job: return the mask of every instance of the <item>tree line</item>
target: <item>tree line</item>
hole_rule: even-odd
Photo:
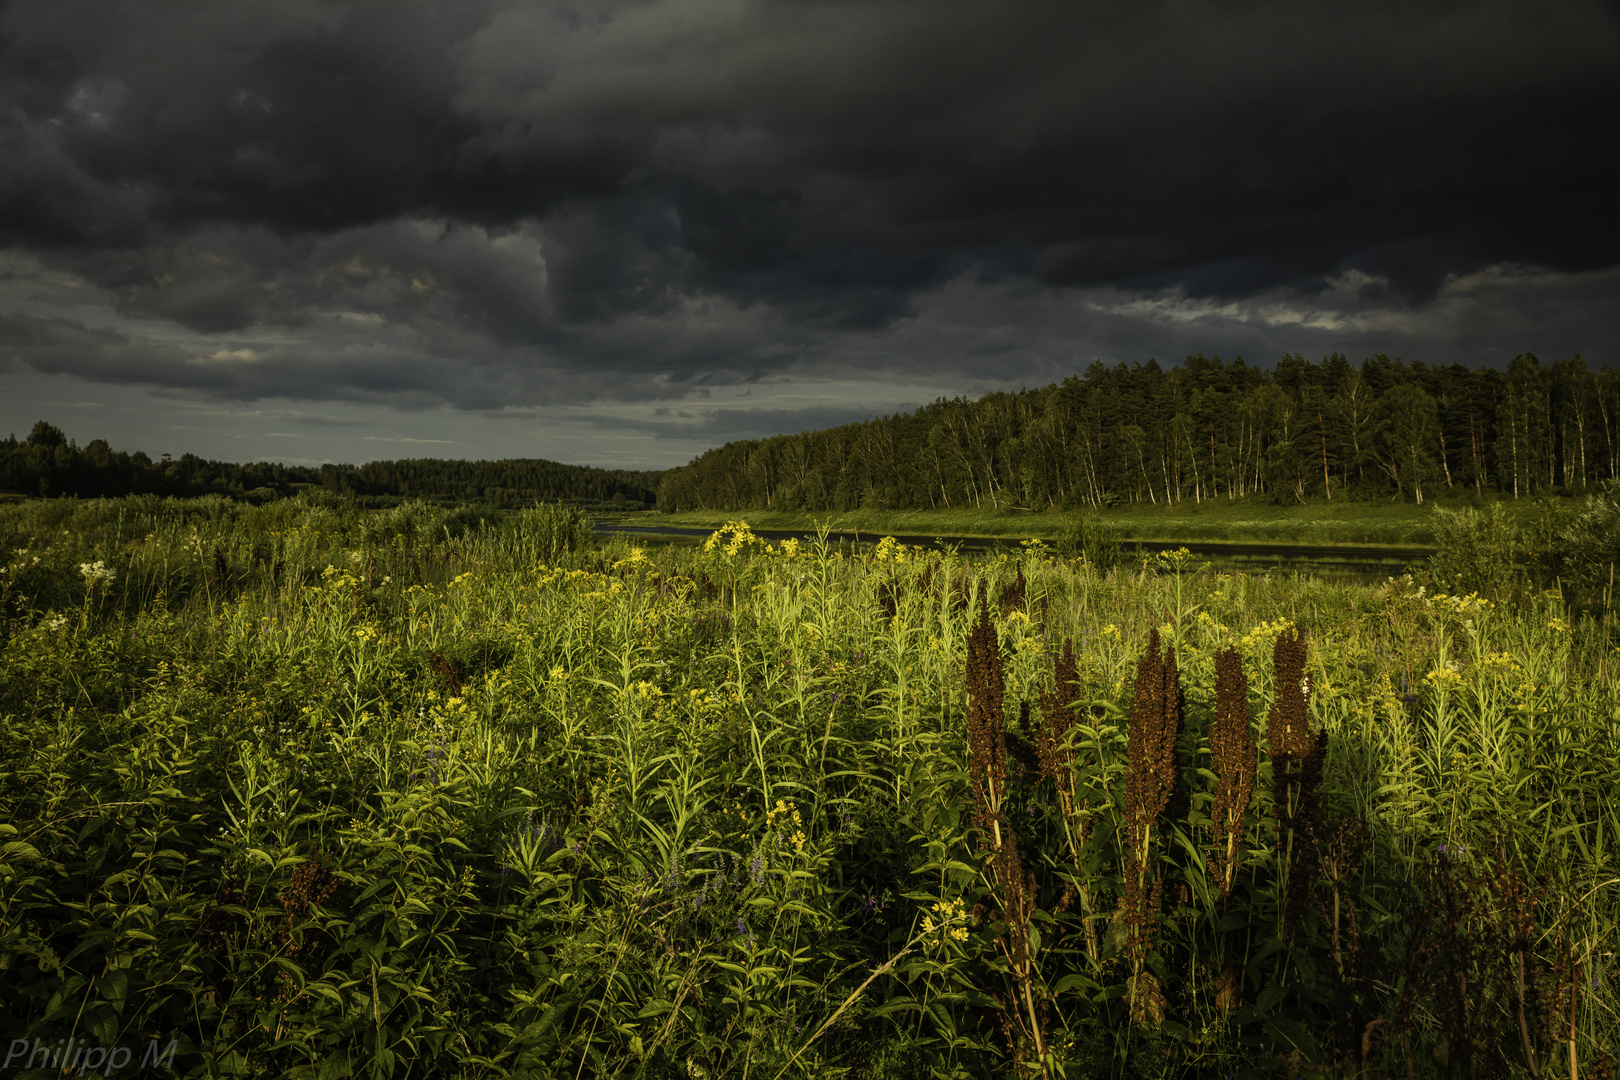
[[[913,412],[811,432],[729,443],[665,474],[657,492],[662,510],[764,508],[817,511],[970,507],[1087,508],[1146,503],[1162,505],[1256,496],[1283,504],[1313,500],[1389,498],[1421,502],[1439,492],[1497,493],[1515,498],[1555,492],[1583,492],[1620,474],[1620,370],[1592,370],[1580,356],[1548,364],[1523,353],[1502,369],[1408,363],[1379,354],[1356,365],[1337,353],[1316,364],[1290,353],[1272,370],[1195,354],[1167,370],[1155,361],[1110,367],[1095,361],[1085,372],[1044,388],[936,401]]]
[[[259,503],[313,488],[375,499],[415,498],[512,506],[547,500],[640,509],[654,503],[660,471],[609,470],[530,458],[483,461],[424,459],[373,462],[362,465],[326,464],[309,468],[271,462],[235,463],[207,460],[191,453],[155,461],[143,452],[115,452],[105,439],[95,439],[81,447],[56,426],[41,420],[22,441],[13,434],[0,444],[0,490],[29,496],[118,497],[136,493],[185,497],[216,493]]]

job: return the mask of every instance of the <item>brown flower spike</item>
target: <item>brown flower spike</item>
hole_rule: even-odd
[[[1274,648],[1274,702],[1268,715],[1267,752],[1273,763],[1273,782],[1285,883],[1278,913],[1279,925],[1290,926],[1288,914],[1301,908],[1314,878],[1315,829],[1317,814],[1316,790],[1320,783],[1327,744],[1326,731],[1312,735],[1308,728],[1309,683],[1304,671],[1307,654],[1306,638],[1293,628],[1280,634]]]
[[[998,637],[990,619],[987,604],[981,596],[979,619],[967,640],[966,673],[970,780],[974,799],[974,822],[980,831],[981,843],[991,851],[1001,848],[1003,819],[1001,808],[1006,782],[1006,739],[1004,713],[1004,676]]]
[[[1138,662],[1135,698],[1129,720],[1127,753],[1129,761],[1126,788],[1126,815],[1129,846],[1134,863],[1146,867],[1154,824],[1169,803],[1177,782],[1176,742],[1180,729],[1183,704],[1174,647],[1169,648],[1161,661],[1159,654],[1160,640],[1156,629],[1150,635],[1149,647]]]
[[[1136,694],[1129,720],[1125,816],[1129,859],[1120,909],[1127,938],[1125,951],[1133,970],[1131,1012],[1139,1022],[1155,1022],[1162,1014],[1157,1007],[1157,982],[1142,977],[1158,921],[1163,885],[1152,872],[1152,841],[1156,823],[1172,798],[1177,782],[1175,746],[1181,723],[1183,701],[1173,646],[1160,659],[1160,637],[1155,629],[1138,664]]]
[[[1215,838],[1209,866],[1214,870],[1220,895],[1224,898],[1230,897],[1241,859],[1241,841],[1246,811],[1250,805],[1256,774],[1257,760],[1247,700],[1247,681],[1238,652],[1229,648],[1216,655],[1216,718],[1209,735],[1215,771],[1220,779],[1210,816]]]
[[[1065,639],[1063,650],[1054,661],[1054,690],[1041,692],[1042,725],[1037,735],[1038,760],[1042,778],[1051,782],[1058,797],[1074,876],[1053,910],[1063,912],[1077,896],[1081,901],[1086,954],[1095,964],[1100,956],[1097,921],[1091,890],[1084,871],[1085,850],[1092,836],[1091,812],[1082,795],[1081,784],[1075,770],[1075,748],[1071,740],[1081,696],[1078,688],[1079,676],[1071,639]]]
[[[1025,1040],[1033,1047],[1044,1078],[1050,1075],[1046,1061],[1045,1004],[1036,975],[1036,960],[1030,932],[1037,901],[1036,878],[1023,867],[1016,836],[1001,811],[1007,783],[1007,734],[1005,721],[1003,664],[997,634],[990,620],[987,601],[981,594],[979,618],[967,641],[966,672],[970,779],[974,798],[974,821],[979,831],[981,852],[989,864],[990,894],[985,900],[1000,928],[996,938],[1016,985],[1016,1006],[1003,1009],[1004,1028],[1016,1057],[1023,1057],[1018,1045]]]

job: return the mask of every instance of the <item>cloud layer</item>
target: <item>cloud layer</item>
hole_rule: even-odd
[[[710,418],[715,433],[794,423],[793,410],[878,408],[862,380],[881,380],[892,403],[1050,378],[1091,362],[1218,351],[1268,362],[1280,351],[1383,350],[1443,362],[1484,362],[1527,349],[1616,360],[1615,269],[1620,260],[1613,119],[1620,111],[1620,23],[1604,3],[1040,3],[990,5],[964,0],[602,0],[115,5],[19,0],[0,10],[0,365],[215,400],[329,400],[423,412],[644,403],[638,424],[725,387],[838,385],[842,401],[759,406],[746,425]]]

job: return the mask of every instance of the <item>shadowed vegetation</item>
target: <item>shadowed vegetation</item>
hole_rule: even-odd
[[[413,503],[384,511],[300,497],[254,507],[222,499],[29,502],[0,508],[0,726],[0,1041],[85,1039],[99,1046],[178,1040],[177,1067],[191,1075],[460,1077],[1561,1076],[1602,1069],[1620,1031],[1614,969],[1620,906],[1617,634],[1608,616],[1575,618],[1558,596],[1521,587],[1499,604],[1405,576],[1377,586],[1212,573],[1178,552],[1106,569],[1039,544],[975,561],[884,542],[857,557],[824,542],[767,544],[736,523],[696,548],[593,547],[578,512],[548,505],[496,518]]]

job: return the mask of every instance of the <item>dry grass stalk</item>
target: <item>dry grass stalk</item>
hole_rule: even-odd
[[[1210,861],[1221,897],[1229,901],[1241,860],[1241,843],[1246,814],[1252,797],[1256,773],[1257,759],[1248,706],[1247,681],[1238,652],[1227,649],[1216,655],[1216,720],[1209,733],[1215,771],[1219,779],[1211,816],[1214,840]]]
[[[1001,613],[1005,615],[1015,610],[1022,609],[1025,605],[1027,590],[1027,581],[1024,574],[1022,562],[1018,562],[1016,569],[1016,579],[1001,590],[998,603]]]
[[[1003,703],[1005,691],[1003,665],[996,631],[990,621],[987,603],[981,599],[979,618],[967,641],[966,669],[969,770],[974,802],[973,819],[980,833],[981,850],[992,853],[1002,846],[1004,818],[1002,804],[1005,796],[1007,759]]]
[[[1326,888],[1318,899],[1317,910],[1323,926],[1327,929],[1331,964],[1325,972],[1333,992],[1332,1048],[1335,1065],[1346,1068],[1356,1063],[1364,1067],[1371,1052],[1372,1035],[1389,1021],[1373,1017],[1366,1012],[1374,996],[1372,965],[1363,939],[1360,910],[1356,901],[1361,870],[1371,839],[1365,824],[1360,818],[1344,817],[1317,848],[1316,861]]]
[[[1023,867],[1016,837],[1002,809],[1007,783],[1007,737],[1004,707],[1005,682],[999,640],[990,619],[987,601],[981,600],[979,618],[968,638],[966,664],[969,771],[974,800],[973,817],[979,833],[980,850],[987,857],[994,920],[1002,925],[995,941],[1007,960],[1016,985],[1017,1004],[1004,1011],[1003,1023],[1016,1059],[1023,1060],[1019,1044],[1025,1040],[1034,1047],[1043,1075],[1049,1075],[1045,1041],[1045,999],[1038,985],[1030,930],[1038,898],[1035,877]]]
[[[1034,875],[1023,867],[1015,833],[1009,829],[1001,847],[993,856],[997,879],[1003,883],[1006,891],[1002,899],[1002,910],[995,915],[1002,928],[996,940],[1014,978],[1019,1005],[1009,1011],[1015,1027],[1003,1026],[1008,1032],[1016,1031],[1018,1038],[1008,1040],[1021,1072],[1026,1058],[1023,1047],[1031,1047],[1041,1064],[1040,1075],[1050,1078],[1046,1044],[1047,1002],[1037,977],[1034,943],[1030,932],[1037,906],[1038,890]]]
[[[1152,871],[1153,840],[1158,820],[1168,805],[1178,782],[1175,746],[1181,723],[1183,702],[1174,648],[1168,648],[1161,660],[1159,635],[1155,629],[1139,662],[1128,733],[1125,820],[1128,858],[1122,907],[1127,953],[1132,969],[1131,1007],[1133,1016],[1150,1023],[1163,1012],[1154,1003],[1162,1000],[1155,981],[1141,979],[1156,928],[1162,895],[1162,883]]]
[[[1267,752],[1273,763],[1273,780],[1282,867],[1277,914],[1280,928],[1293,928],[1289,913],[1300,909],[1314,880],[1315,822],[1318,810],[1316,793],[1324,764],[1327,738],[1325,731],[1313,735],[1308,727],[1309,681],[1305,673],[1307,639],[1296,630],[1284,630],[1274,646],[1274,702],[1268,714]]]
[[[1073,739],[1077,709],[1081,702],[1078,686],[1078,672],[1071,639],[1066,639],[1062,651],[1054,662],[1054,690],[1041,693],[1043,723],[1036,737],[1040,776],[1052,784],[1059,802],[1073,877],[1056,906],[1056,911],[1064,911],[1077,896],[1081,902],[1082,922],[1087,957],[1096,968],[1100,963],[1099,938],[1093,891],[1084,874],[1085,850],[1091,839],[1092,827],[1090,811],[1080,793],[1080,779],[1076,772]]]

